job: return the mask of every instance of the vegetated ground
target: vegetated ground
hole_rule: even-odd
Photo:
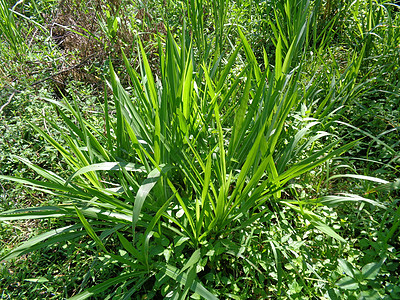
[[[61,110],[51,101],[65,101],[80,110],[84,119],[101,135],[107,135],[105,94],[111,99],[113,91],[110,62],[122,85],[133,95],[136,87],[124,63],[124,55],[145,82],[149,80],[141,63],[145,52],[158,88],[163,78],[160,56],[170,36],[178,46],[189,49],[199,78],[208,66],[211,74],[224,74],[223,69],[228,66],[227,86],[233,86],[237,78],[246,77],[248,59],[245,47],[239,50],[234,63],[228,60],[241,41],[240,32],[244,35],[262,72],[270,72],[267,81],[285,65],[292,43],[298,36],[302,16],[297,7],[307,7],[307,21],[315,27],[303,27],[308,34],[302,42],[305,46],[292,60],[294,80],[298,82],[295,94],[301,98],[288,114],[275,153],[292,146],[292,137],[304,138],[291,153],[292,157],[279,175],[294,164],[303,162],[330,142],[325,136],[314,140],[301,131],[307,122],[317,122],[314,137],[324,131],[341,142],[332,148],[358,141],[353,147],[288,181],[268,202],[254,208],[253,213],[264,212],[246,227],[236,231],[218,232],[200,246],[201,258],[192,263],[196,248],[170,233],[154,235],[150,259],[174,263],[187,277],[183,282],[179,277],[153,271],[135,293],[131,280],[97,290],[96,298],[101,299],[130,297],[144,299],[200,297],[199,292],[186,284],[190,269],[202,285],[219,298],[250,299],[400,299],[400,208],[399,204],[400,140],[400,14],[397,7],[386,1],[312,1],[306,6],[307,1],[123,1],[30,1],[18,3],[1,0],[0,53],[0,175],[44,180],[19,158],[24,158],[42,168],[68,179],[74,171],[63,156],[31,127],[35,124],[61,144],[67,145],[61,133],[68,131]],[[61,299],[73,296],[121,274],[121,264],[104,253],[90,235],[59,242],[0,263],[0,299]],[[0,183],[0,257],[4,257],[23,242],[50,229],[73,225],[73,218],[23,219],[9,220],[3,212],[21,208],[57,205],[61,203],[57,194],[50,194],[2,179]],[[246,89],[244,80],[240,91],[231,94],[232,108],[219,112],[236,119],[241,110],[239,100],[247,93],[255,98],[257,93]],[[173,178],[185,202],[193,196],[189,179]],[[120,246],[125,240],[110,236],[107,247],[124,258],[129,250]],[[110,100],[107,113],[111,119],[118,117],[118,108]],[[226,193],[231,196],[239,175],[234,178]],[[221,129],[226,137],[232,134],[233,125]],[[245,214],[234,221],[247,223]],[[222,166],[214,163],[216,173],[221,172]],[[335,199],[321,197],[334,194]],[[144,48],[140,52],[139,39]],[[259,180],[270,180],[267,175]]]

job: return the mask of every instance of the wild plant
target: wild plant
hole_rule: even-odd
[[[20,30],[17,26],[15,20],[13,11],[14,7],[10,7],[8,1],[4,0],[0,0],[0,36],[4,36],[15,57],[21,59],[23,56],[26,47],[25,42],[21,34]]]
[[[314,207],[345,202],[364,202],[377,206],[381,204],[370,199],[349,195],[309,200],[291,199],[288,185],[296,179],[352,148],[356,141],[340,146],[341,139],[323,130],[319,117],[330,109],[328,101],[323,100],[313,117],[299,112],[308,102],[319,81],[311,81],[307,87],[302,86],[301,76],[303,69],[304,46],[309,29],[307,19],[302,17],[299,9],[297,26],[276,34],[275,62],[272,69],[266,54],[263,72],[243,32],[238,28],[239,43],[234,45],[224,64],[218,59],[208,64],[201,60],[199,64],[194,63],[193,42],[183,30],[180,46],[168,31],[165,46],[159,41],[160,77],[154,76],[142,43],[138,40],[139,70],[132,67],[127,57],[123,57],[130,84],[129,88],[122,85],[111,63],[104,101],[104,127],[91,124],[80,109],[76,98],[60,101],[46,99],[54,106],[63,122],[63,126],[49,119],[45,122],[64,139],[62,144],[36,124],[32,124],[36,131],[58,151],[68,166],[69,178],[64,178],[21,157],[19,159],[44,179],[38,180],[1,176],[0,178],[10,180],[50,194],[58,199],[58,205],[9,210],[0,213],[0,221],[7,220],[57,218],[65,222],[61,227],[50,230],[31,239],[0,258],[6,260],[61,242],[89,236],[100,256],[105,260],[123,267],[120,274],[77,295],[72,299],[84,299],[117,285],[114,295],[128,300],[132,295],[155,285],[171,298],[184,298],[191,292],[208,299],[216,299],[216,291],[203,285],[200,273],[211,258],[225,253],[253,263],[236,251],[237,233],[245,231],[272,211],[282,217],[287,209],[336,241],[345,242],[343,238],[324,222],[323,218],[314,211]],[[279,290],[282,284],[282,269],[279,252],[286,253],[271,241]],[[246,57],[246,63],[237,74],[232,71],[239,56]],[[223,244],[218,242],[229,236],[233,241]],[[226,9],[216,5],[215,9],[224,14]],[[217,2],[223,6],[226,2]]]

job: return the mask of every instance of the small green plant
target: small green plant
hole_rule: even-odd
[[[367,264],[363,266],[361,270],[353,267],[350,263],[345,260],[341,259],[338,260],[339,265],[343,270],[344,274],[348,275],[336,282],[336,285],[342,289],[347,291],[352,290],[356,290],[358,291],[354,296],[365,299],[381,299],[379,293],[372,288],[373,282],[376,278],[380,270],[386,259],[387,258],[383,258],[378,262],[372,262]]]

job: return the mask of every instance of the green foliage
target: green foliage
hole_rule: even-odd
[[[22,58],[25,53],[26,49],[26,45],[23,40],[20,30],[17,26],[15,20],[13,11],[16,6],[10,7],[9,3],[5,0],[0,0],[0,37],[4,37],[13,54],[9,59],[16,57]]]
[[[398,19],[388,4],[372,1],[291,1],[171,1],[162,2],[124,3],[120,6],[139,13],[128,27],[124,9],[101,5],[96,10],[105,50],[118,52],[119,62],[110,57],[103,72],[108,73],[103,100],[94,101],[82,85],[75,84],[61,100],[41,91],[39,103],[24,100],[24,93],[14,93],[15,100],[4,106],[5,130],[1,152],[3,189],[11,187],[10,181],[27,187],[37,201],[12,203],[17,190],[6,191],[0,212],[2,247],[0,254],[4,276],[0,283],[7,297],[71,297],[75,299],[98,298],[199,299],[232,298],[327,299],[356,298],[377,299],[398,296],[398,256],[400,216],[398,193],[398,131],[396,103],[398,93],[396,57],[399,40]],[[24,233],[31,222],[41,223],[39,231],[26,234],[27,241],[9,238],[15,231],[11,224],[18,224]],[[124,30],[142,30],[132,52],[138,58],[132,61],[127,41],[120,38]],[[144,33],[160,14],[164,16],[166,34],[156,35]],[[14,278],[6,272],[10,262],[16,262],[24,271]],[[29,146],[12,147],[11,142],[21,130]],[[21,257],[29,257],[38,266],[29,274]],[[25,12],[35,17],[47,4],[39,3]],[[261,39],[252,34],[251,24],[265,29]],[[31,114],[24,118],[22,111],[26,106]],[[43,152],[44,141],[52,146]],[[50,195],[42,204],[43,194]],[[44,122],[38,120],[42,110]],[[121,52],[117,46],[128,46]],[[383,77],[390,73],[390,82]],[[51,278],[60,273],[60,280]],[[16,123],[9,122],[16,115]]]

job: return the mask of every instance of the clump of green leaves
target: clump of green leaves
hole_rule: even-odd
[[[294,8],[289,1],[269,7],[269,26],[274,27],[272,65],[270,53],[263,52],[264,65],[260,67],[259,62],[241,29],[218,23],[208,37],[202,36],[202,1],[187,1],[186,6],[196,11],[190,18],[194,40],[188,35],[184,25],[178,44],[169,30],[165,40],[158,40],[159,69],[155,75],[144,45],[138,40],[139,67],[132,66],[126,56],[122,56],[130,86],[121,83],[111,62],[104,101],[98,104],[105,112],[99,117],[81,107],[83,101],[74,92],[62,100],[46,99],[57,111],[59,120],[47,116],[44,127],[33,123],[33,127],[62,157],[66,167],[63,172],[55,172],[46,166],[19,156],[19,161],[36,172],[35,177],[1,177],[51,195],[56,200],[46,206],[12,209],[0,213],[0,220],[8,222],[35,219],[58,219],[49,229],[12,250],[3,252],[1,259],[11,260],[34,250],[46,251],[63,241],[69,247],[78,239],[95,258],[83,280],[85,289],[78,292],[75,285],[65,295],[80,299],[107,294],[111,297],[127,299],[145,294],[147,298],[200,298],[233,297],[240,292],[257,297],[312,298],[317,295],[332,298],[341,291],[350,296],[365,296],[370,286],[382,295],[382,290],[395,294],[395,282],[383,287],[381,276],[387,270],[394,274],[388,261],[397,259],[391,244],[396,245],[399,214],[395,200],[382,201],[377,195],[395,190],[399,183],[358,175],[330,176],[330,161],[344,152],[348,154],[357,142],[347,136],[350,142],[341,146],[341,139],[333,134],[342,128],[357,128],[337,121],[342,115],[339,110],[366,91],[372,81],[357,83],[361,78],[369,78],[362,65],[369,52],[365,47],[339,61],[335,53],[323,53],[335,36],[320,27],[312,27],[318,20],[315,9],[324,2],[300,1]],[[345,193],[321,198],[318,192],[329,189],[337,179],[336,188],[348,177],[367,183]],[[228,1],[213,1],[212,8],[214,19],[227,18]],[[110,14],[103,28],[114,39],[120,22]],[[362,235],[371,247],[380,245],[376,252],[367,254],[367,249],[353,239]],[[354,220],[372,228],[379,223],[379,229],[370,235],[359,230]],[[323,61],[329,58],[333,66],[318,67],[305,65],[312,60]],[[88,277],[94,277],[96,272],[107,275],[102,282],[95,280],[88,286]],[[50,279],[37,275],[36,284]],[[312,45],[316,53],[309,59],[308,51]],[[333,28],[338,19],[334,18],[327,28]],[[390,218],[378,219],[381,211]],[[360,218],[361,212],[369,214],[370,218]],[[341,279],[343,265],[347,276]],[[351,248],[345,241],[355,243]],[[343,257],[353,261],[351,266]]]
[[[14,210],[1,213],[2,220],[57,217],[70,220],[75,219],[75,223],[40,235],[7,254],[3,259],[9,259],[39,247],[89,234],[102,254],[119,264],[126,265],[130,270],[84,292],[81,297],[87,297],[116,284],[130,285],[127,294],[132,294],[158,273],[182,285],[182,289],[172,293],[181,297],[191,292],[210,298],[212,294],[204,288],[197,276],[199,264],[207,253],[203,248],[211,240],[220,241],[222,236],[243,230],[271,210],[271,206],[286,207],[303,216],[313,225],[338,240],[345,241],[321,221],[320,217],[296,202],[282,199],[281,194],[287,182],[351,148],[352,143],[333,150],[338,140],[312,152],[302,160],[292,160],[299,146],[303,151],[324,134],[313,137],[312,130],[317,124],[305,122],[302,129],[292,136],[284,134],[284,125],[291,112],[299,106],[298,73],[291,71],[292,60],[301,48],[302,32],[299,27],[298,39],[293,42],[286,55],[282,56],[281,41],[277,45],[275,70],[261,72],[244,35],[239,31],[242,43],[234,49],[226,66],[215,74],[215,66],[197,66],[203,72],[195,71],[192,48],[185,43],[179,48],[169,33],[165,54],[160,49],[161,65],[161,81],[155,82],[142,45],[138,43],[143,63],[140,76],[124,59],[132,84],[131,95],[122,87],[111,66],[111,84],[116,112],[116,118],[109,117],[109,99],[105,100],[105,121],[103,129],[97,128],[84,119],[75,99],[74,104],[49,100],[58,107],[67,130],[50,120],[46,121],[65,139],[63,145],[38,126],[32,126],[59,151],[73,172],[69,178],[65,179],[22,158],[19,159],[43,177],[46,181],[19,178],[3,177],[49,193],[63,200],[61,205]],[[184,252],[174,261],[161,259],[157,254],[165,253],[176,235],[180,237]],[[249,63],[232,82],[228,82],[228,75],[242,46]],[[226,251],[235,253],[232,243],[222,244]],[[109,245],[116,236],[121,246]],[[288,140],[288,147],[281,143],[282,136]]]

